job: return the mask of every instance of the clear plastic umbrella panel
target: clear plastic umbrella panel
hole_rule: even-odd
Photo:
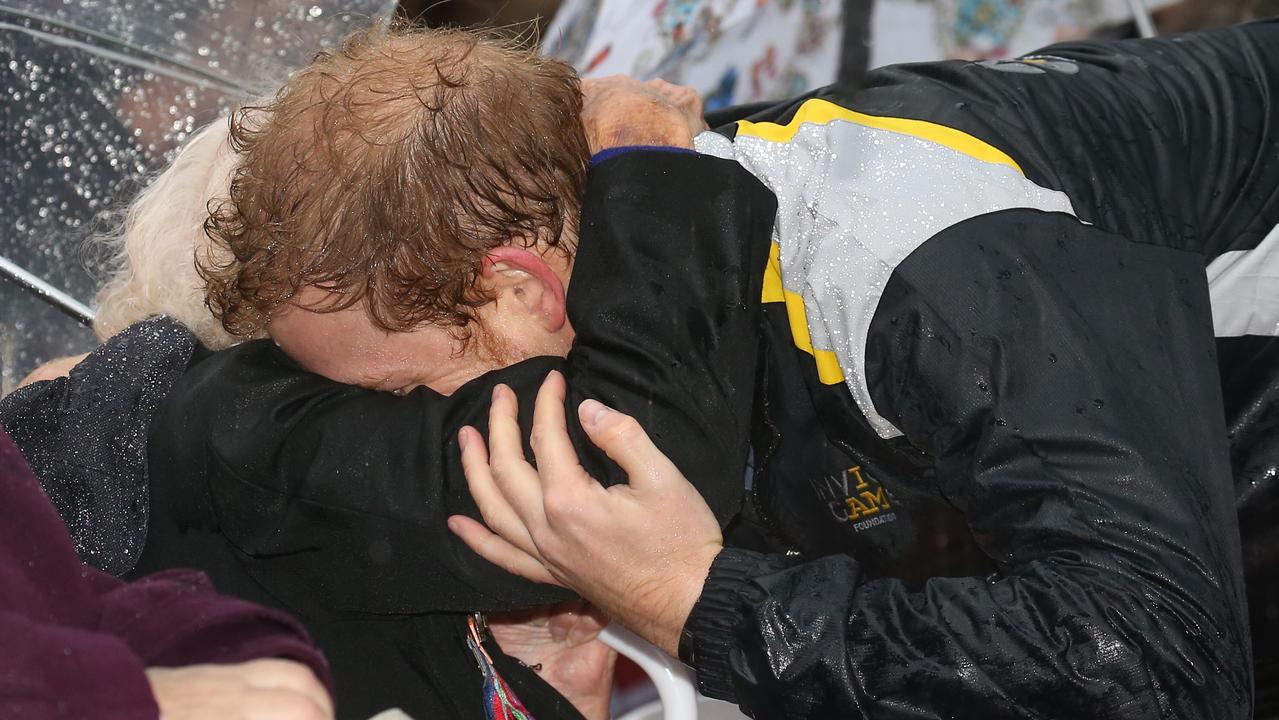
[[[123,207],[151,174],[161,169],[188,135],[247,97],[277,85],[286,74],[351,30],[394,11],[394,0],[8,0],[0,0],[0,82],[3,122],[0,126],[0,331],[0,392],[8,391],[26,373],[48,358],[88,351],[95,343],[87,324],[88,305],[102,281],[106,259],[88,239],[110,227],[110,211]]]

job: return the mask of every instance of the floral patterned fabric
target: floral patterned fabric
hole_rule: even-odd
[[[646,79],[657,77],[696,88],[702,93],[708,110],[749,102],[785,98],[835,81],[842,39],[841,0],[565,0],[546,34],[543,51],[573,63],[586,78],[620,74]]]
[[[973,59],[995,59],[1016,57],[1057,41],[1082,38],[1098,27],[1133,19],[1129,0],[876,0],[872,29],[871,65],[876,66],[904,62],[930,61],[950,58]],[[1150,10],[1172,4],[1176,0],[1144,0]]]

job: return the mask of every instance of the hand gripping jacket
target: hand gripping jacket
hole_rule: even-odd
[[[756,523],[800,558],[730,548],[717,559],[686,629],[702,689],[768,718],[1247,718],[1253,695],[1248,626],[1231,460],[1242,482],[1274,458],[1274,432],[1228,448],[1215,335],[1245,360],[1273,351],[1279,320],[1279,115],[1279,21],[1146,42],[1059,45],[1015,62],[912,64],[872,72],[860,92],[831,87],[698,139],[701,150],[736,158],[778,194],[779,210],[763,297],[769,330],[755,441],[757,469],[750,489]],[[1251,399],[1229,405],[1234,417],[1260,412],[1255,387]]]

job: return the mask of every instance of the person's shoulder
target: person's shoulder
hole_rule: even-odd
[[[294,376],[311,375],[303,369],[269,338],[248,341],[217,351],[204,350],[197,353],[193,359],[191,369],[192,373],[210,376],[218,379],[233,380],[245,373],[251,373],[254,378],[259,374],[268,374],[284,376]]]
[[[187,372],[174,389],[169,402],[203,408],[208,411],[231,407],[242,410],[265,407],[281,402],[294,401],[304,396],[359,391],[356,387],[340,384],[306,371],[269,339],[248,341],[222,350],[197,352]]]

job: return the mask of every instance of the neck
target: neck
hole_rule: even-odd
[[[433,390],[443,395],[452,395],[460,387],[489,372],[509,366],[528,358],[529,354],[500,341],[495,335],[485,332],[482,326],[472,325],[474,334],[466,341],[457,340],[453,356],[450,361],[439,365],[436,371],[425,384]]]

